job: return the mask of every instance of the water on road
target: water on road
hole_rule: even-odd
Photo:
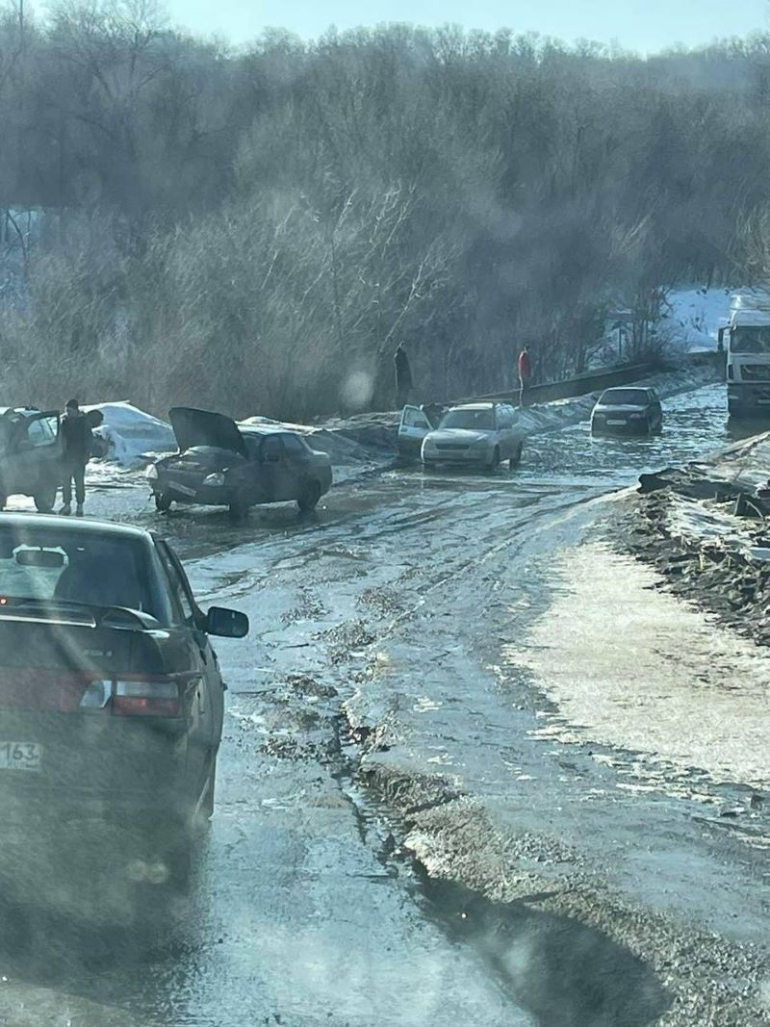
[[[231,526],[224,511],[188,507],[161,518],[151,507],[147,486],[137,474],[103,471],[89,500],[88,512],[164,530],[187,560],[193,584],[203,603],[231,604],[251,614],[253,632],[245,642],[223,642],[217,647],[230,689],[219,771],[217,807],[192,895],[169,906],[161,920],[103,935],[47,924],[30,895],[31,934],[25,947],[7,939],[1,952],[0,1021],[12,1025],[44,1023],[90,1027],[228,1027],[242,1024],[443,1026],[450,1019],[478,1027],[542,1023],[568,1027],[576,1019],[537,1020],[539,1010],[504,987],[474,946],[460,945],[423,915],[411,875],[391,859],[394,842],[384,819],[363,816],[346,775],[350,770],[338,721],[342,701],[383,727],[381,753],[427,772],[444,769],[493,794],[519,796],[521,814],[537,826],[537,808],[529,806],[531,763],[542,759],[542,746],[494,675],[479,667],[500,657],[510,610],[525,600],[527,624],[552,601],[530,561],[518,560],[526,545],[538,557],[576,542],[598,496],[633,484],[639,472],[698,458],[729,441],[723,384],[666,399],[664,433],[651,439],[592,439],[586,423],[528,440],[521,469],[483,474],[394,469],[334,488],[310,518],[287,506],[252,512],[244,525]],[[553,829],[580,835],[579,817],[565,809],[568,825],[549,813]],[[553,797],[564,784],[551,772],[548,787]]]

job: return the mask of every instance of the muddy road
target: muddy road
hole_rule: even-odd
[[[710,627],[659,607],[653,580],[637,579],[607,543],[624,499],[614,495],[642,471],[701,456],[727,442],[724,386],[713,386],[668,399],[664,434],[652,440],[591,440],[586,424],[530,439],[521,469],[484,476],[394,468],[335,488],[309,519],[286,507],[256,512],[235,529],[221,511],[184,510],[159,519],[135,475],[103,477],[88,512],[164,528],[182,553],[202,603],[226,602],[251,614],[250,638],[217,646],[229,690],[214,821],[201,845],[196,880],[188,897],[158,900],[145,919],[106,930],[52,922],[31,896],[3,936],[0,1023],[226,1027],[237,1024],[436,1025],[603,1027],[765,1024],[763,971],[770,905],[763,807],[766,783],[755,746],[769,735],[756,672],[746,693],[746,715],[715,758],[725,706],[717,678],[701,681]],[[602,625],[616,617],[617,629],[596,643],[574,625],[597,592]],[[750,661],[721,637],[720,659]],[[659,709],[671,690],[679,719]],[[635,682],[643,647],[649,661]]]

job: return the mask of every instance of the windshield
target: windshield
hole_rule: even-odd
[[[759,354],[770,353],[770,326],[763,327],[759,326],[742,326],[733,329],[730,334],[729,345],[730,352],[734,354]]]
[[[770,0],[546,0],[533,4],[310,0],[0,0],[0,976],[0,1027],[501,1027],[770,1027],[770,430],[770,346]]]
[[[458,409],[449,411],[440,421],[439,428],[443,429],[447,428],[486,431],[494,430],[495,426],[494,419],[494,413],[492,409]]]
[[[599,401],[601,405],[628,405],[645,406],[649,401],[648,395],[645,390],[635,389],[612,389],[604,392]]]
[[[122,606],[153,614],[151,599],[146,584],[148,578],[143,558],[143,547],[135,540],[50,530],[18,529],[0,525],[0,600],[29,598],[43,600],[76,602],[101,606]]]

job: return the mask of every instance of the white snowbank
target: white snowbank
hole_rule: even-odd
[[[127,402],[108,402],[83,407],[84,411],[99,410],[104,418],[104,424],[94,432],[106,440],[109,448],[105,459],[114,461],[125,467],[135,467],[148,462],[152,454],[172,451],[176,449],[174,434],[169,424]]]
[[[678,288],[669,293],[662,309],[662,319],[668,339],[676,348],[686,352],[716,349],[718,329],[728,323],[735,293],[734,289],[720,287],[710,288]]]
[[[766,290],[747,287],[691,287],[672,290],[668,295],[662,309],[662,320],[669,343],[684,352],[713,350],[717,347],[718,329],[727,325],[734,310],[770,309],[770,295]]]

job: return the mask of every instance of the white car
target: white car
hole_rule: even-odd
[[[517,413],[513,407],[504,403],[482,402],[452,407],[443,416],[436,429],[427,433],[422,443],[421,458],[424,465],[448,464],[467,465],[479,465],[493,470],[502,462],[508,461],[511,469],[520,463],[523,448],[524,432],[517,422]]]

